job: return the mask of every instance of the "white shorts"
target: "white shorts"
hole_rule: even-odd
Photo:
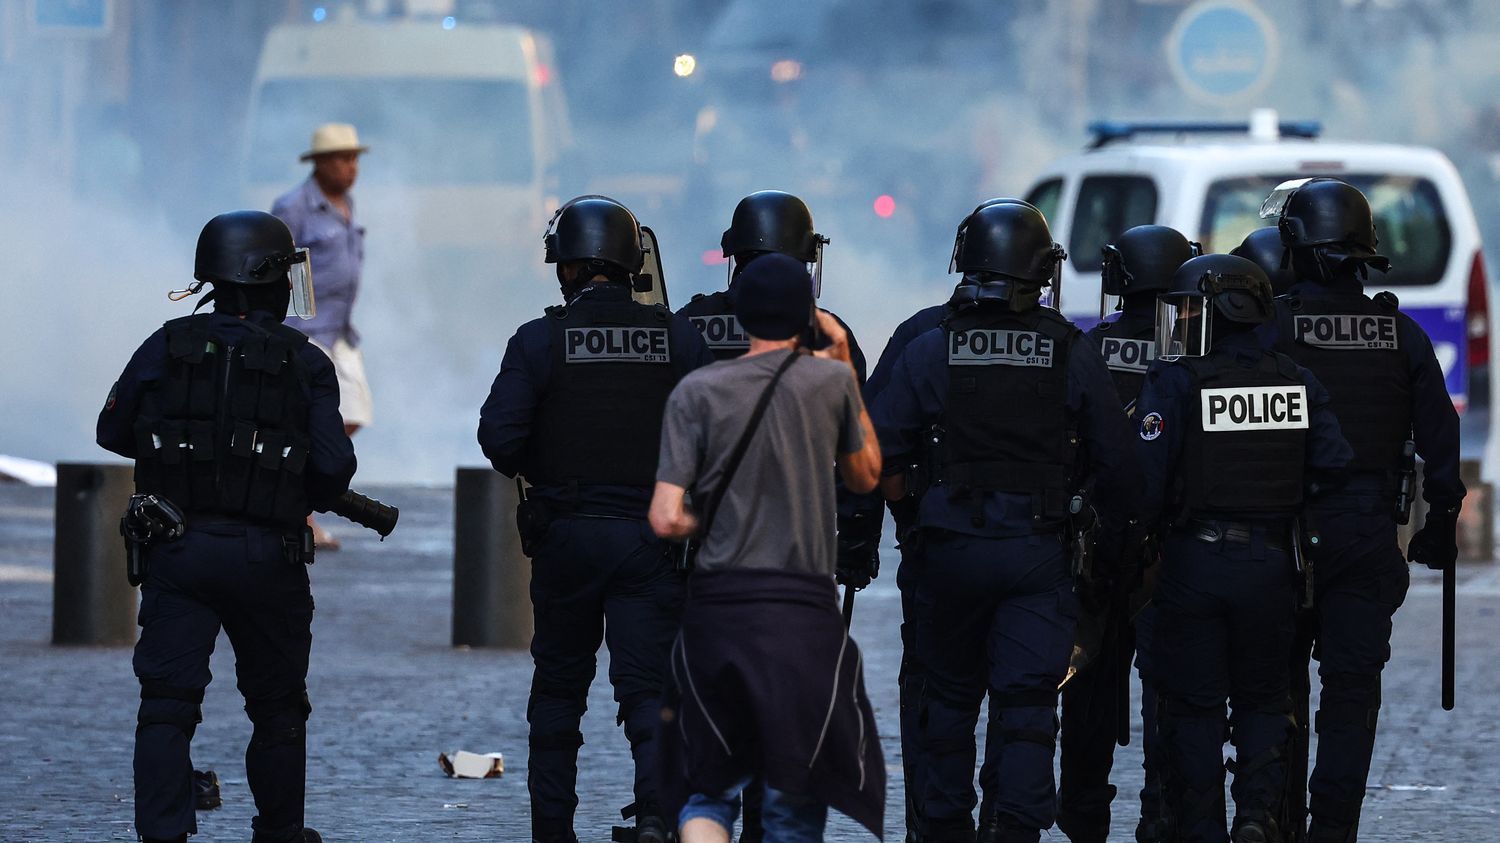
[[[328,355],[335,368],[340,394],[340,413],[345,424],[366,427],[372,422],[373,408],[370,391],[364,368],[362,351],[350,345],[345,338],[339,337],[331,349],[315,340],[309,340]]]

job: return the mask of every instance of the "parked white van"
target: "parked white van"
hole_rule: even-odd
[[[1101,247],[1131,226],[1152,223],[1173,227],[1211,252],[1228,252],[1253,229],[1273,223],[1257,217],[1262,203],[1276,185],[1291,178],[1335,176],[1361,189],[1371,201],[1381,253],[1390,257],[1394,268],[1386,275],[1372,274],[1369,293],[1388,288],[1399,297],[1401,308],[1419,322],[1432,339],[1455,404],[1462,413],[1474,405],[1477,417],[1486,415],[1492,377],[1487,282],[1479,231],[1469,199],[1453,165],[1440,151],[1421,147],[1319,140],[1317,124],[1278,123],[1274,113],[1258,112],[1250,124],[1096,123],[1089,127],[1095,139],[1090,149],[1047,166],[1025,196],[1051,221],[1053,234],[1070,255],[1062,270],[1062,305],[1066,314],[1084,328],[1098,321]]]

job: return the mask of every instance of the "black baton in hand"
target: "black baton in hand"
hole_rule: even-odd
[[[1442,707],[1446,712],[1455,708],[1455,627],[1456,603],[1456,563],[1451,561],[1443,568],[1442,662],[1442,685],[1441,689]]]
[[[851,585],[844,585],[843,605],[842,612],[846,630],[850,628],[852,622],[852,618],[856,589]]]

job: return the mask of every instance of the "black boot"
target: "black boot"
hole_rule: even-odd
[[[1157,816],[1147,817],[1143,816],[1139,821],[1135,831],[1135,840],[1139,843],[1169,843],[1171,836],[1169,821],[1165,816]]]
[[[1269,815],[1262,814],[1239,815],[1235,818],[1231,835],[1231,843],[1281,843],[1281,838],[1276,823]]]
[[[975,843],[976,839],[973,821],[969,816],[935,820],[930,818],[924,821],[925,828],[918,838],[921,843]]]
[[[1025,826],[1010,815],[1002,814],[983,819],[980,824],[980,828],[976,838],[976,843],[1038,843],[1041,831]]]
[[[616,826],[612,828],[611,839],[614,843],[669,843],[668,825],[661,815],[661,809],[653,802],[632,803],[621,810],[622,819],[636,818],[634,827],[626,827]]]
[[[211,810],[219,808],[222,804],[220,785],[219,779],[213,770],[193,770],[193,779],[196,811]]]
[[[304,827],[288,834],[283,832],[267,833],[257,831],[252,838],[252,843],[322,843],[322,836],[314,829]]]

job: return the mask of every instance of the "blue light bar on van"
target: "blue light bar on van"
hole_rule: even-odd
[[[1250,123],[1212,122],[1147,122],[1093,121],[1086,126],[1087,132],[1094,138],[1088,148],[1096,149],[1115,142],[1126,140],[1142,134],[1249,134],[1251,130]],[[1321,123],[1314,121],[1287,121],[1277,123],[1279,136],[1312,139],[1321,135]]]

